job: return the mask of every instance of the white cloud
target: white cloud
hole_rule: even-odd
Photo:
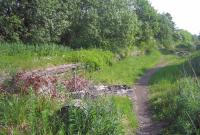
[[[173,19],[173,21],[177,24],[175,25],[179,28],[185,29],[189,31],[194,34],[199,34],[200,32],[200,0],[149,0],[155,8],[156,9],[160,12],[168,12],[172,15]]]

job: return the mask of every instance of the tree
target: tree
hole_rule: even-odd
[[[27,0],[0,0],[0,40],[9,41],[21,41],[29,43],[38,43],[51,42],[64,44],[73,48],[99,48],[108,49],[113,51],[117,51],[123,48],[129,48],[135,45],[145,50],[149,50],[153,48],[160,47],[159,45],[170,48],[174,42],[188,42],[191,40],[187,33],[181,32],[175,32],[174,23],[170,14],[169,13],[163,14],[159,14],[151,5],[148,0]]]
[[[137,42],[138,46],[147,50],[150,49],[155,48],[156,44],[155,36],[156,36],[159,30],[158,15],[157,11],[155,10],[147,0],[136,0],[135,6],[136,10],[136,13],[138,17],[141,31],[137,34],[138,39]]]
[[[164,14],[160,14],[159,17],[159,29],[160,27],[158,34],[156,36],[157,40],[159,41],[161,45],[167,48],[170,48],[174,46],[172,46],[174,43],[174,33],[175,29],[174,22],[173,23],[172,18],[170,14],[168,13]]]
[[[67,44],[74,48],[78,48],[83,47],[83,48],[98,47],[106,49],[115,50],[118,48],[126,47],[126,46],[134,44],[134,37],[138,30],[137,17],[133,8],[133,3],[129,0],[103,0],[99,1],[93,0],[77,0],[74,2],[76,9],[75,11],[71,11],[72,13],[69,19],[70,19],[71,24],[69,28],[62,36],[62,41]]]
[[[199,32],[198,38],[200,41],[200,34]]]
[[[37,0],[38,5],[37,14],[38,18],[40,18],[42,22],[43,25],[41,29],[39,30],[37,29],[35,34],[38,35],[38,38],[41,37],[46,41],[53,42],[60,42],[60,37],[65,31],[69,26],[70,22],[68,21],[69,15],[70,14],[68,10],[70,6],[71,2],[63,0],[50,0],[52,1],[46,0]]]
[[[20,37],[23,26],[22,25],[22,21],[20,17],[16,15],[18,7],[16,1],[12,0],[8,0],[6,1],[0,1],[0,40],[5,40],[12,41],[10,40],[16,41],[20,40]]]
[[[177,29],[177,33],[179,36],[179,42],[182,44],[192,44],[193,40],[193,35],[189,32],[185,30],[179,29],[178,31]]]

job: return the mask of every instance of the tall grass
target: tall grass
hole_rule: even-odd
[[[50,99],[39,96],[33,94],[27,95],[6,95],[0,94],[0,134],[17,134],[15,135],[39,134],[43,135],[44,134],[52,135],[56,134],[65,135],[73,135],[77,134],[82,135],[105,135],[103,134],[112,135],[120,135],[126,132],[125,127],[121,124],[123,114],[129,118],[131,118],[130,122],[134,128],[136,127],[135,122],[135,117],[132,116],[131,112],[132,106],[131,101],[127,99],[123,101],[124,104],[128,104],[124,108],[121,104],[122,100],[118,98],[113,99],[113,97],[103,97],[96,99],[91,99],[83,100],[83,106],[77,107],[71,106],[72,104],[71,100],[66,100],[64,104],[55,99]]]
[[[166,121],[169,125],[167,129],[165,130],[164,134],[170,134],[168,135],[174,134],[181,135],[185,134],[189,135],[196,134],[200,134],[200,116],[199,118],[200,110],[200,87],[199,78],[195,72],[198,72],[198,68],[193,68],[193,63],[197,64],[196,57],[194,58],[192,57],[188,63],[188,61],[184,62],[183,61],[177,62],[172,65],[166,67],[157,72],[151,81],[150,99],[155,116],[155,118]],[[192,61],[195,60],[196,62]]]
[[[53,115],[53,113],[61,107],[61,104],[55,100],[53,100],[47,99],[43,97],[39,97],[33,94],[27,95],[20,95],[22,94],[16,95],[7,95],[1,94],[0,97],[0,126],[1,124],[0,130],[0,134],[14,134],[18,135],[29,134],[52,134],[51,131],[50,123],[48,122],[49,120],[49,116]]]

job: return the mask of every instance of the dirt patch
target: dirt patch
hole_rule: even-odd
[[[162,129],[165,124],[162,122],[153,121],[152,117],[152,113],[150,110],[150,105],[148,97],[149,97],[149,90],[148,85],[149,87],[149,81],[153,74],[160,69],[166,65],[166,63],[164,62],[159,63],[161,64],[156,65],[156,67],[148,71],[140,78],[135,86],[134,101],[135,99],[135,109],[139,123],[139,127],[136,133],[138,135],[159,135]]]

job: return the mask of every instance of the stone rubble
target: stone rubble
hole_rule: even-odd
[[[91,87],[87,90],[78,91],[70,93],[73,98],[77,98],[79,99],[87,97],[90,97],[95,98],[99,96],[113,95],[120,96],[130,96],[128,97],[133,98],[134,93],[134,89],[129,87],[125,85],[112,85],[108,86],[102,85],[96,85]]]

